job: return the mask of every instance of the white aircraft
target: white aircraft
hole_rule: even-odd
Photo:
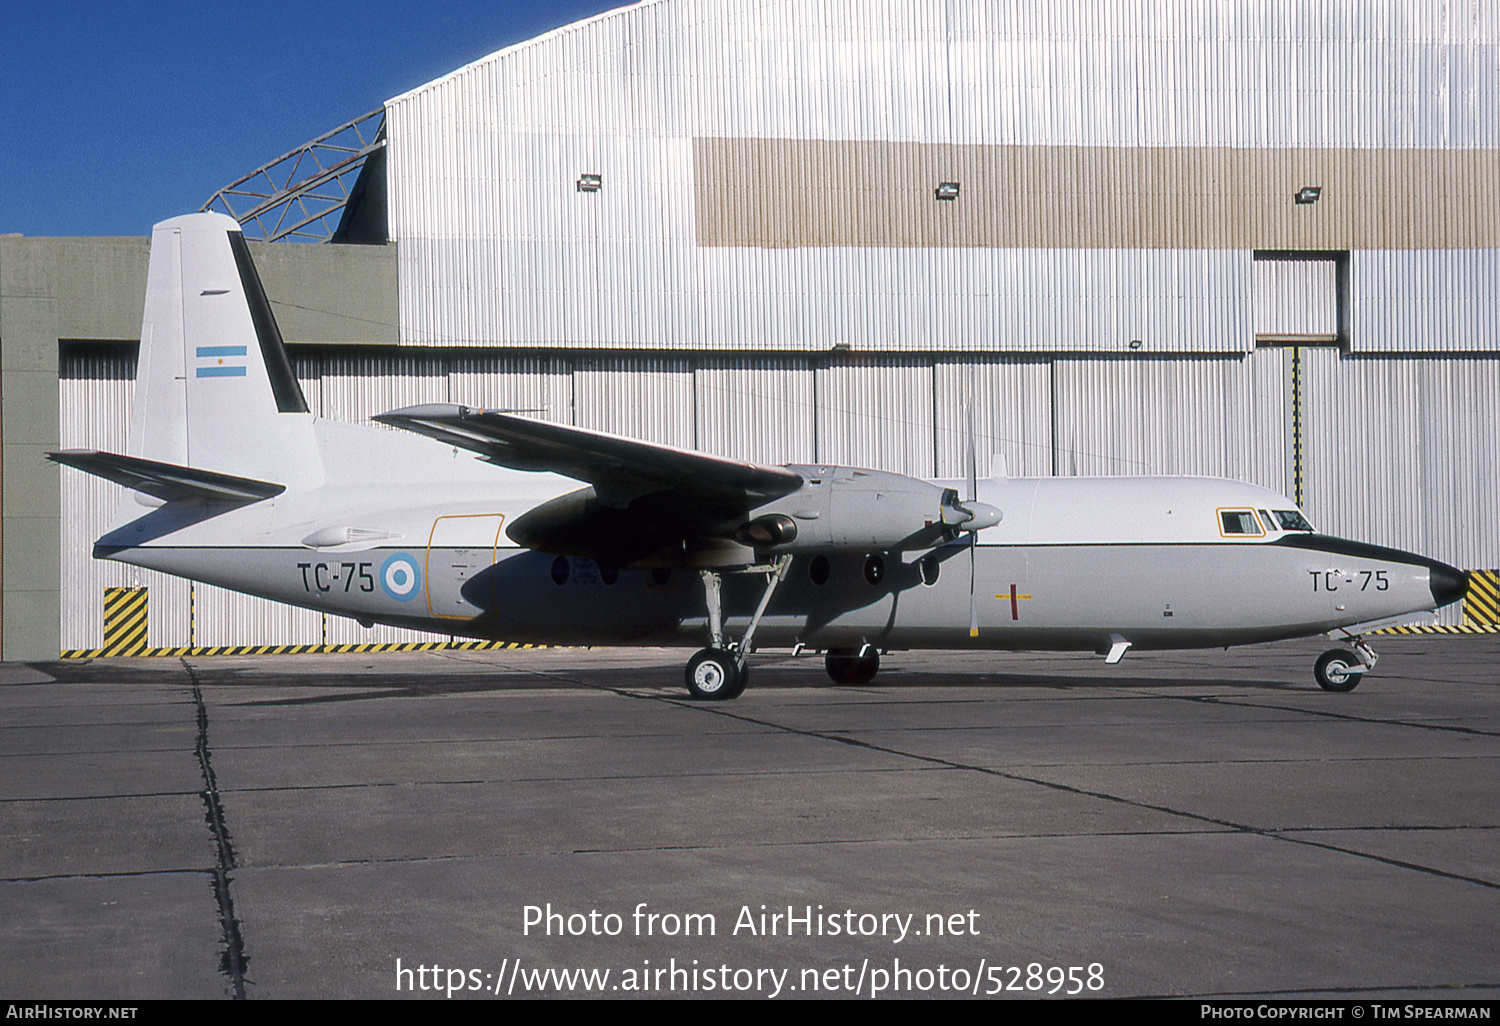
[[[125,486],[118,523],[96,543],[94,554],[279,601],[354,618],[468,637],[561,645],[702,645],[686,666],[686,686],[697,698],[733,698],[744,689],[755,644],[825,650],[828,674],[839,683],[869,682],[883,649],[1094,650],[1115,664],[1126,651],[1229,646],[1330,633],[1351,643],[1318,659],[1315,679],[1328,691],[1350,691],[1377,660],[1361,633],[1460,600],[1469,582],[1462,571],[1419,555],[1317,534],[1291,499],[1255,485],[1208,478],[1006,478],[944,482],[834,465],[762,466],[498,412],[441,404],[408,407],[375,417],[410,434],[326,421],[309,413],[239,227],[221,214],[195,214],[162,222],[154,231],[128,455],[71,449],[50,458]]]

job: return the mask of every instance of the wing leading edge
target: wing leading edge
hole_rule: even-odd
[[[410,430],[477,453],[497,464],[519,470],[554,472],[592,485],[601,503],[622,508],[641,497],[667,491],[683,503],[750,508],[795,491],[803,485],[802,477],[790,469],[753,464],[560,424],[538,421],[500,412],[473,409],[453,404],[427,404],[403,408],[373,417],[378,422]]]
[[[793,470],[747,463],[565,425],[532,420],[497,411],[476,410],[452,404],[430,404],[404,408],[376,416],[375,421],[409,430],[476,453],[499,465],[520,470],[554,472],[590,486],[545,502],[511,521],[505,531],[512,540],[527,548],[564,555],[586,556],[622,566],[731,539],[750,510],[802,488],[804,479]]]

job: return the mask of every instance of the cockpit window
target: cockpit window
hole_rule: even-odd
[[[1313,532],[1314,529],[1298,510],[1276,510],[1275,515],[1282,529],[1290,531],[1300,531]]]
[[[1259,535],[1263,533],[1253,511],[1247,510],[1220,510],[1221,526],[1221,531],[1224,536],[1237,535]]]

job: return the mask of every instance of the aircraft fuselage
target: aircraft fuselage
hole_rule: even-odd
[[[1192,478],[982,480],[978,495],[1004,514],[971,552],[967,537],[911,551],[841,545],[798,550],[759,627],[758,643],[769,646],[1106,650],[1119,638],[1137,649],[1231,646],[1314,634],[1433,609],[1458,586],[1439,563],[1412,554],[1265,526],[1293,503],[1274,492],[1232,481]],[[360,619],[474,638],[565,645],[699,645],[709,635],[703,584],[691,557],[620,569],[595,560],[519,549],[504,533],[508,522],[573,483],[546,475],[519,474],[478,464],[491,483],[433,482],[421,492],[430,505],[378,510],[363,487],[276,498],[178,526],[150,519],[128,525],[101,541],[112,558],[301,606]],[[762,574],[727,572],[722,603],[727,628],[748,620],[765,585]],[[1224,534],[1224,512],[1249,513],[1254,533]],[[804,511],[807,497],[794,494],[765,508]],[[819,477],[832,480],[855,469],[828,467]],[[976,634],[971,632],[971,557]]]

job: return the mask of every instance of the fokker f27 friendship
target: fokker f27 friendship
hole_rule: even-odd
[[[933,482],[876,470],[830,465],[763,466],[457,404],[418,405],[374,417],[405,432],[331,422],[309,413],[238,224],[220,214],[195,214],[163,222],[154,229],[128,454],[76,449],[52,454],[54,461],[115,481],[126,488],[116,526],[97,541],[93,554],[287,603],[358,619],[474,638],[563,645],[700,645],[686,667],[687,688],[700,699],[734,698],[748,683],[747,659],[758,644],[822,650],[834,681],[860,684],[874,677],[882,649],[1091,650],[1116,663],[1127,651],[1230,646],[1329,633],[1348,642],[1318,659],[1315,677],[1325,690],[1350,691],[1377,660],[1361,633],[1462,599],[1469,581],[1462,571],[1420,555],[1318,534],[1291,500],[1263,487],[1209,478],[989,478]]]

